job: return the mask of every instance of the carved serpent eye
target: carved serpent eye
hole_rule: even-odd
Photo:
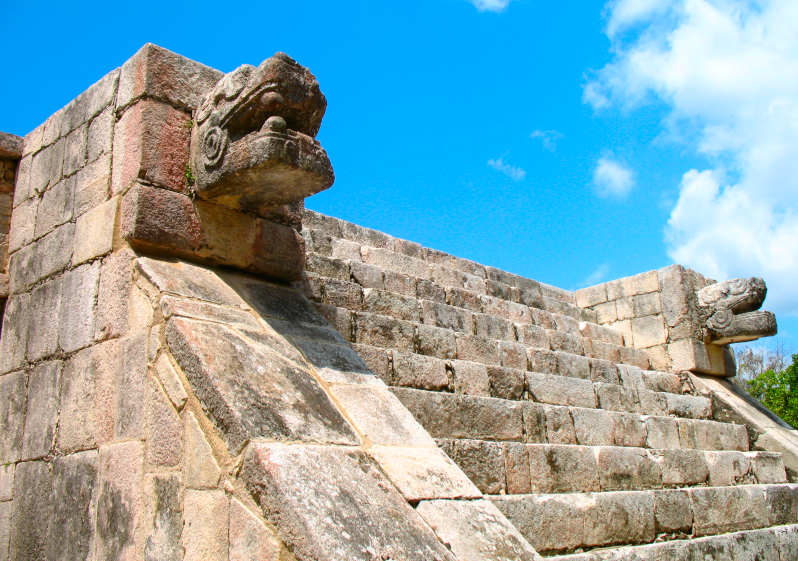
[[[708,320],[707,325],[709,328],[718,330],[727,328],[732,322],[734,314],[730,309],[720,309],[713,314]]]
[[[228,136],[226,131],[217,126],[213,126],[206,131],[203,143],[203,153],[205,157],[205,167],[213,167],[219,164],[224,155],[228,141]]]

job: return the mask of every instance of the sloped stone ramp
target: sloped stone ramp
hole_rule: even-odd
[[[231,464],[225,490],[257,502],[264,517],[298,560],[532,560],[541,558],[499,510],[437,446],[435,441],[306,298],[290,287],[268,283],[246,275],[203,268],[188,263],[140,257],[137,264],[153,298],[159,299],[166,343],[165,360],[179,367],[164,385],[168,392],[199,403],[203,416],[196,425],[209,441],[218,443],[216,453]]]

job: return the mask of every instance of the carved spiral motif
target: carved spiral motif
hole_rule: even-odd
[[[708,328],[719,330],[727,328],[732,322],[734,315],[732,311],[728,309],[722,309],[715,312],[710,318],[707,323]]]
[[[224,155],[228,141],[228,137],[226,131],[217,126],[212,126],[205,134],[203,145],[203,153],[205,157],[205,167],[213,167],[219,164]]]

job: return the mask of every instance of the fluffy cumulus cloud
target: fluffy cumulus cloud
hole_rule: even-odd
[[[506,9],[509,4],[511,0],[469,0],[480,12],[490,11],[495,12],[502,12]]]
[[[488,160],[487,165],[497,171],[502,173],[514,181],[520,181],[525,178],[526,172],[522,168],[513,166],[504,162],[503,156],[497,159],[492,159]]]
[[[616,59],[597,73],[584,89],[584,99],[597,108],[612,106],[630,108],[654,101],[667,103],[671,111],[663,123],[666,134],[708,158],[708,169],[684,170],[678,198],[664,234],[671,258],[717,279],[756,275],[764,277],[770,288],[767,307],[781,313],[798,314],[798,100],[798,1],[789,0],[616,0],[607,4],[607,31]]]
[[[610,153],[600,157],[593,172],[593,182],[597,192],[600,196],[605,197],[613,196],[622,198],[627,196],[635,185],[635,179],[634,172],[623,162],[615,159],[613,155]]]

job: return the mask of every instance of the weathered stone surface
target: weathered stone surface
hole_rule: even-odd
[[[111,252],[113,248],[113,236],[119,199],[115,197],[79,216],[76,222],[74,249],[72,257],[73,266],[87,261]]]
[[[147,333],[139,332],[123,339],[118,342],[117,373],[115,384],[116,435],[121,438],[141,438],[144,434],[147,396],[146,362],[147,364],[146,349]]]
[[[392,353],[393,359],[393,385],[433,391],[445,391],[449,389],[451,382],[446,368],[446,364],[443,360],[407,352],[396,351]],[[462,363],[459,374],[457,370],[460,361],[455,361],[455,388],[461,372],[466,377],[464,370],[472,363]]]
[[[438,439],[438,445],[458,466],[478,488],[482,492],[488,494],[502,494],[507,491],[505,483],[506,477],[504,451],[501,443],[466,439]],[[527,489],[529,486],[528,460],[527,462]],[[511,443],[517,445],[523,449],[523,444],[517,443]]]
[[[692,531],[693,515],[691,505],[690,495],[686,491],[680,490],[664,490],[654,493],[656,524],[656,531],[659,533],[669,533],[680,532],[688,534]]]
[[[26,390],[27,376],[25,372],[21,371],[0,376],[0,462],[6,464],[17,461],[20,457],[23,440],[26,409]]]
[[[515,341],[513,324],[503,319],[485,314],[477,313],[474,316],[476,334],[487,338],[511,341]]]
[[[221,323],[235,327],[240,327],[258,330],[262,328],[253,315],[238,308],[219,306],[213,304],[168,296],[164,296],[160,299],[160,304],[164,318],[179,316]]]
[[[370,370],[368,366],[358,355],[351,346],[344,344],[336,344],[321,340],[315,340],[296,337],[292,339],[302,352],[308,363],[312,365],[321,378],[328,382],[376,385],[382,385],[380,379]]]
[[[0,502],[11,501],[13,497],[14,479],[16,464],[12,463],[7,463],[0,466]]]
[[[773,484],[786,482],[786,474],[782,455],[780,453],[760,451],[752,453],[745,453],[746,457],[750,460],[750,472],[755,478],[757,483],[762,484]]]
[[[531,485],[532,493],[564,493],[600,491],[600,483],[596,457],[591,447],[581,446],[549,445],[526,445],[529,456],[529,471],[533,475]]]
[[[575,378],[599,381],[593,374],[593,359],[589,359],[578,355],[562,352],[553,353],[557,361],[557,371],[549,373]],[[533,367],[529,370],[541,372],[538,368]],[[548,371],[543,370],[544,373]]]
[[[507,520],[494,504],[486,500],[468,501],[435,500],[421,502],[416,510],[433,529],[441,541],[448,546],[457,558],[463,561],[493,561],[540,560],[540,557],[523,537]]]
[[[644,543],[653,541],[655,534],[655,524],[654,493],[642,491],[620,491],[594,494],[595,506],[587,511],[588,518],[585,525],[585,545],[591,546],[610,545],[624,543]]]
[[[615,427],[615,446],[622,446],[642,448],[646,447],[647,435],[647,428],[643,419],[638,415],[612,412],[608,414],[613,420]]]
[[[413,299],[390,292],[367,288],[363,290],[363,307],[364,311],[385,315],[389,315],[398,319],[402,319],[419,323],[419,313],[417,301]]]
[[[112,150],[113,136],[113,130],[115,122],[114,107],[108,107],[92,120],[88,127],[87,148],[87,161],[92,162],[104,154],[110,154]]]
[[[234,307],[246,307],[241,298],[232,288],[223,282],[214,271],[184,262],[170,262],[141,257],[138,261],[138,265],[144,274],[159,290],[176,294],[182,296]],[[289,289],[281,289],[287,293],[295,293]]]
[[[229,446],[234,450],[251,438],[265,438],[353,444],[358,441],[351,429],[313,377],[263,346],[222,325],[173,317],[167,324],[166,335],[173,354],[187,376],[195,392],[223,434]]]
[[[65,363],[62,373],[60,416],[57,443],[58,449],[66,453],[95,448],[111,439],[114,434],[114,381],[117,346],[117,341],[111,341],[80,351]]]
[[[492,397],[492,389],[490,383],[490,379],[487,368],[481,364],[473,362],[456,360],[450,362],[454,378],[454,389],[455,393],[467,395],[488,397]]]
[[[233,498],[230,502],[229,509],[229,561],[277,561],[280,557],[281,545],[273,530],[269,529],[261,520],[237,499]]]
[[[37,208],[33,207],[35,211],[35,239],[48,233],[58,226],[69,221],[72,217],[75,181],[71,179],[62,181],[55,185],[45,192]],[[31,204],[23,204],[14,211],[14,220],[25,220],[23,212],[31,208]],[[20,224],[18,232],[24,233],[26,229],[34,228],[33,224]],[[24,239],[19,241],[15,240],[15,248],[20,247],[20,241],[24,244]],[[12,231],[17,228],[15,223]],[[21,235],[14,231],[14,235]]]
[[[408,411],[391,391],[385,388],[349,385],[336,385],[331,388],[332,394],[341,405],[355,427],[369,439],[377,444],[434,447],[434,441]]]
[[[712,421],[687,419],[678,419],[678,426],[681,448],[687,448],[703,450],[734,450],[744,452],[749,450],[748,434],[744,426],[730,423],[720,423]]]
[[[683,448],[686,449],[694,449],[694,447],[686,446],[682,446],[679,435],[679,429],[675,419],[660,417],[646,417],[645,422],[647,429],[647,438],[646,447],[653,449],[657,449],[670,450]]]
[[[111,153],[102,156],[95,161],[90,163],[75,174],[75,191],[73,205],[73,216],[77,217],[98,206],[109,198],[111,177]]]
[[[376,314],[358,313],[355,318],[355,327],[356,339],[358,343],[410,352],[414,351],[414,327],[412,323]]]
[[[358,311],[362,309],[363,291],[357,283],[351,282],[320,276],[323,291],[322,302],[327,305],[344,308],[354,311]]]
[[[523,399],[525,388],[525,369],[491,366],[486,367],[490,389],[490,396],[503,399],[514,400]],[[525,363],[526,355],[524,352],[523,357]]]
[[[536,404],[528,403],[523,403],[524,442],[533,443],[543,443],[547,442],[547,426],[546,411],[545,407]]]
[[[577,442],[582,445],[595,446],[612,446],[615,441],[615,434],[614,417],[606,411],[594,409],[575,408],[571,408],[571,416],[573,420]]]
[[[6,302],[0,339],[0,371],[5,372],[21,367],[24,363],[28,338],[28,327],[30,316],[29,306],[30,296],[26,293],[18,295],[12,295]]]
[[[425,324],[447,329],[468,334],[474,333],[474,323],[473,314],[460,308],[437,302],[427,301],[421,301],[421,312],[423,320]]]
[[[74,224],[68,223],[60,226],[36,242],[25,247],[11,255],[9,262],[9,273],[11,277],[11,292],[17,292],[22,291],[39,280],[49,276],[67,267],[70,263],[74,238]]]
[[[90,345],[94,340],[96,325],[96,311],[101,269],[101,264],[96,262],[79,267],[68,272],[64,275],[58,325],[59,325],[58,342],[64,352],[71,352]]]
[[[596,383],[594,386],[596,395],[600,408],[609,411],[628,412],[632,413],[640,410],[637,391],[632,388],[627,388],[616,384]]]
[[[187,561],[228,561],[228,526],[229,522],[228,501],[223,491],[219,490],[198,491],[189,489],[185,491],[184,504],[184,525],[181,542],[185,551],[183,559]]]
[[[662,475],[659,465],[642,449],[619,447],[601,447],[596,451],[601,488],[602,491],[653,489],[662,488]]]
[[[8,133],[0,132],[0,157],[6,158],[19,159],[23,152],[23,138],[19,136]]]
[[[404,295],[413,298],[417,297],[416,283],[417,279],[414,277],[390,269],[384,270],[385,288],[388,291]]]
[[[331,278],[343,281],[350,281],[350,270],[349,263],[337,258],[330,258],[313,253],[306,255],[305,271],[315,273],[322,277]]]
[[[710,451],[706,451],[705,456],[709,472],[709,485],[714,487],[729,486],[735,485],[741,482],[748,473],[750,465],[750,460],[743,453],[732,451],[724,451],[720,452]]]
[[[366,561],[383,556],[425,561],[453,559],[418,515],[391,486],[360,450],[348,448],[293,445],[255,444],[249,448],[242,470],[242,476],[262,507],[265,515],[275,523],[283,537],[299,560],[336,558]]]
[[[181,482],[178,475],[173,474],[147,475],[144,484],[144,495],[147,505],[147,517],[145,521],[145,530],[146,538],[144,546],[144,561],[182,561],[183,552],[181,546],[182,518]]]
[[[794,524],[798,521],[798,486],[794,485],[767,485],[762,487],[765,493],[765,500],[769,518],[769,524],[773,526],[777,525]]]
[[[392,367],[388,358],[388,350],[367,345],[355,344],[351,344],[352,347],[366,364],[371,371],[387,385],[391,385],[393,374]]]
[[[526,375],[526,382],[529,398],[538,402],[555,405],[563,405],[588,408],[596,408],[596,398],[593,385],[590,381],[566,377],[541,374],[529,371]]]
[[[428,279],[432,278],[429,264],[424,261],[394,252],[388,249],[370,247],[367,245],[360,250],[365,263],[373,264],[411,277]]]
[[[555,353],[551,351],[532,348],[528,348],[528,370],[535,372],[555,375],[559,374],[559,368],[558,364],[561,353]],[[563,375],[571,375],[564,371]],[[585,363],[587,367],[589,372],[589,366]]]
[[[518,341],[528,347],[543,350],[550,350],[551,346],[549,338],[546,329],[543,328],[536,325],[526,324],[516,324],[516,329]]]
[[[667,342],[667,332],[665,328],[664,322],[661,316],[647,316],[632,319],[632,329],[634,340],[635,348],[642,349],[664,344]]]
[[[0,552],[4,557],[5,559],[9,559],[9,548],[12,530],[12,518],[13,504],[10,500],[5,502],[0,502]]]
[[[659,450],[650,454],[659,464],[662,475],[662,481],[664,485],[682,486],[687,485],[697,485],[706,483],[709,477],[709,471],[704,453],[696,450]]]
[[[383,270],[379,266],[363,263],[359,261],[354,261],[350,263],[350,271],[353,279],[364,288],[384,289]]]
[[[498,345],[499,357],[501,366],[524,371],[528,369],[528,365],[527,348],[522,344],[509,341],[499,340]]]
[[[27,357],[29,361],[36,361],[56,353],[58,349],[58,338],[59,326],[57,321],[62,301],[62,278],[56,278],[37,287],[31,294],[29,312],[32,318],[36,318],[40,320],[44,318],[51,318],[47,321],[35,321],[29,330],[28,334]]]
[[[405,388],[392,388],[391,390],[430,434],[433,438],[459,438],[487,440],[523,441],[522,405],[496,399],[416,390]]]
[[[58,361],[39,363],[30,374],[28,382],[27,403],[27,411],[25,417],[25,429],[22,441],[22,460],[37,459],[47,455],[52,452],[55,439],[58,416],[58,409],[60,393],[60,382],[62,363]]]
[[[418,352],[421,354],[443,359],[453,359],[456,355],[456,339],[454,333],[450,330],[422,324],[417,326]]]
[[[552,444],[577,444],[577,438],[574,426],[574,421],[571,415],[571,409],[564,407],[549,406],[544,406],[546,427],[546,434],[548,442]]]
[[[724,487],[696,488],[689,491],[691,497],[694,516],[693,530],[696,536],[714,535],[731,531],[735,531],[766,527],[769,523],[763,492],[761,488],[754,486],[740,486],[736,487]]]
[[[181,463],[183,450],[183,429],[181,421],[165,393],[153,378],[147,378],[146,417],[146,436],[147,444],[146,460],[151,466],[166,467],[175,467]]]
[[[481,492],[446,454],[436,448],[381,446],[374,446],[368,451],[406,500],[411,502],[432,499],[470,499],[482,497]]]
[[[696,419],[704,419],[712,416],[712,407],[711,400],[700,396],[678,395],[670,393],[664,393],[667,404],[669,414],[681,417]]]
[[[206,438],[203,431],[192,412],[188,411],[184,416],[185,438],[185,460],[183,470],[184,484],[190,488],[215,488],[220,478],[220,470],[212,451],[211,447]]]
[[[51,559],[62,559],[72,561],[82,561],[91,557],[95,544],[95,528],[96,518],[95,501],[98,490],[99,465],[98,454],[95,449],[68,456],[55,458],[52,465],[53,482],[52,493],[53,512],[47,540],[47,557]]]
[[[53,510],[52,495],[52,473],[48,462],[21,462],[16,468],[9,554],[9,559],[20,560],[47,559],[48,547],[48,528]]]
[[[141,479],[143,472],[143,443],[135,441],[130,441],[105,446],[100,449],[100,488],[97,503],[97,557],[105,559],[134,559],[137,540],[137,534],[143,512]]]

